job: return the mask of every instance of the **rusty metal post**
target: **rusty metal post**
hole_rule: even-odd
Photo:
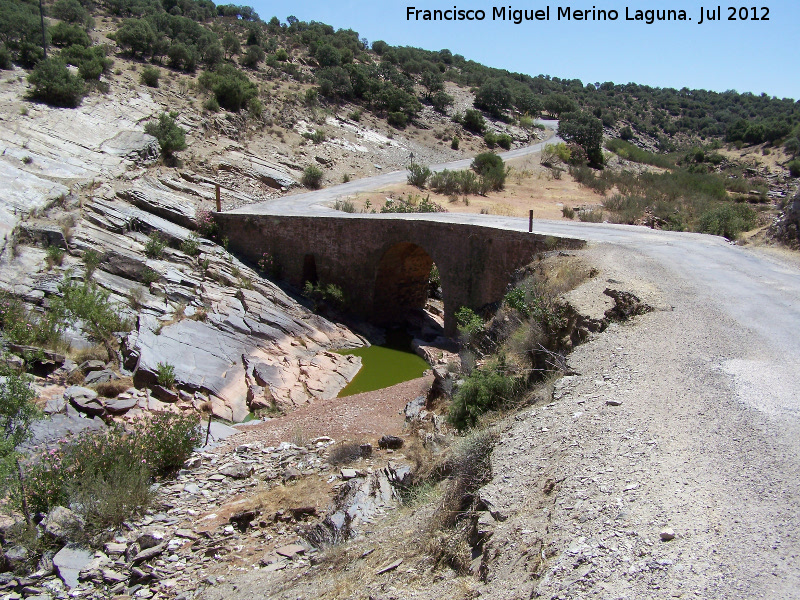
[[[217,184],[215,185],[216,191],[216,210],[217,212],[221,212],[221,193],[220,186],[221,185]]]
[[[529,210],[529,233],[532,233],[533,221],[533,209]]]

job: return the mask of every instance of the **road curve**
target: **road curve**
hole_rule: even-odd
[[[244,206],[228,212],[239,214],[259,214],[294,215],[339,216],[343,214],[327,205],[338,199],[356,194],[407,182],[408,170],[398,170],[341,184],[319,190],[286,196],[273,200]],[[541,151],[546,146],[564,141],[555,136],[545,141],[498,154],[505,160],[513,159]],[[437,172],[447,169],[452,170],[462,170],[470,167],[472,157],[428,166],[432,171]],[[550,120],[538,121],[553,131],[557,128],[558,121]]]

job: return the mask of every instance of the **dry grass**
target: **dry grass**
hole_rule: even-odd
[[[133,386],[133,381],[131,377],[124,377],[119,379],[97,384],[94,388],[98,393],[101,396],[108,398],[114,398]]]
[[[73,358],[74,361],[79,364],[89,360],[97,360],[106,361],[108,358],[108,354],[106,348],[101,344],[88,348],[86,348],[75,351]]]
[[[284,484],[280,484],[270,488],[262,487],[246,501],[246,509],[258,509],[265,515],[273,514],[279,510],[287,510],[310,507],[315,507],[319,513],[328,506],[332,497],[332,487],[322,478],[315,476],[309,476]]]

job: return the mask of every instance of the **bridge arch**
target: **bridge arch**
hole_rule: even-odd
[[[434,261],[431,255],[420,245],[408,241],[394,242],[383,252],[376,266],[375,279],[371,313],[374,321],[379,324],[388,325],[404,323],[412,311],[424,309],[429,297],[429,278]]]

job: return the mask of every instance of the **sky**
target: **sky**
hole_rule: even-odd
[[[742,13],[748,20],[728,20],[731,12],[726,5],[710,5],[707,0],[630,1],[536,2],[502,4],[502,0],[488,1],[443,2],[436,0],[297,0],[291,3],[266,0],[243,0],[241,4],[251,4],[265,21],[276,15],[283,23],[290,14],[303,21],[320,21],[338,28],[353,29],[371,42],[381,39],[392,45],[417,47],[429,50],[447,49],[483,64],[535,76],[540,74],[591,82],[638,83],[650,86],[747,92],[800,100],[800,0],[739,0],[734,8],[747,4]],[[486,14],[484,21],[424,21],[407,20],[407,8],[452,10],[454,6],[461,10],[483,10]],[[492,19],[493,7],[520,10],[550,10],[550,21],[511,22]],[[626,13],[634,19],[636,10],[685,10],[687,21],[646,22],[626,19]],[[558,9],[618,11],[617,21],[557,19]],[[706,13],[719,7],[721,20],[710,21]],[[755,4],[757,20],[751,20]]]

